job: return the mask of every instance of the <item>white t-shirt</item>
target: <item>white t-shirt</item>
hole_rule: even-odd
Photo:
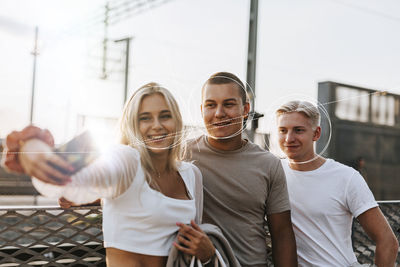
[[[349,266],[357,261],[352,247],[351,236],[351,229],[353,217],[357,217],[369,209],[378,206],[369,188],[362,176],[356,170],[328,158],[325,163],[317,169],[312,171],[298,171],[290,169],[288,159],[283,159],[282,164],[286,175],[291,209],[292,222],[296,239],[299,266],[330,266],[334,267]]]
[[[123,145],[117,145],[107,153],[71,177],[72,182],[64,186],[57,186],[44,183],[34,178],[33,183],[40,193],[52,197],[64,197],[78,204],[90,202],[103,197],[103,230],[105,247],[112,247],[127,251],[149,255],[160,256],[167,256],[178,229],[176,222],[189,224],[190,220],[201,221],[202,211],[202,179],[201,174],[197,167],[187,162],[179,162],[178,171],[191,198],[187,200],[177,199],[168,197],[150,187],[145,178],[141,165],[139,152],[134,148]]]

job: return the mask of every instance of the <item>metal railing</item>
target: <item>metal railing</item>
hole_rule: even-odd
[[[99,206],[87,206],[68,209],[61,209],[57,207],[42,207],[0,208],[0,267],[23,266],[105,266],[105,251],[103,247],[103,241],[101,223],[101,210]],[[353,227],[353,248],[360,263],[373,263],[375,247],[356,220]],[[400,201],[386,201],[378,203],[390,224],[398,239],[400,234]],[[270,251],[268,261],[272,263],[272,255]],[[400,263],[400,254],[399,252],[397,263]]]
[[[357,220],[354,220],[353,229],[353,234],[352,238],[354,251],[360,263],[365,263],[374,264],[375,246],[373,241],[369,238],[360,225]],[[390,225],[398,240],[400,240],[400,201],[380,201],[379,204],[380,208],[387,219]],[[397,259],[397,264],[400,264],[400,251],[399,249]]]
[[[0,208],[0,267],[18,266],[105,266],[105,253],[102,242],[101,215],[101,210],[96,207],[77,207],[65,210],[55,207],[42,207],[34,208],[30,207],[22,208]]]

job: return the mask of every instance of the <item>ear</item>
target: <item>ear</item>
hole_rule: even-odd
[[[203,105],[201,103],[200,107],[201,113],[203,117]]]
[[[317,126],[316,130],[314,132],[313,141],[315,141],[319,140],[319,139],[321,136],[321,132],[322,130],[320,126]]]
[[[248,102],[247,101],[244,105],[243,117],[246,118],[248,117],[248,114],[250,110],[250,103]]]

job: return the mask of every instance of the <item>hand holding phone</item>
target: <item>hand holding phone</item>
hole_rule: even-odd
[[[98,151],[95,146],[92,138],[89,132],[86,131],[79,135],[75,137],[63,145],[53,150],[59,156],[65,160],[74,167],[73,171],[62,169],[57,166],[53,166],[65,174],[71,175],[78,171],[92,162],[98,155]]]

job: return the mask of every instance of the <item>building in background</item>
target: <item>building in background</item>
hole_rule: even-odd
[[[400,199],[400,188],[398,184],[400,177],[400,95],[344,84],[332,82],[321,82],[318,87],[318,99],[322,116],[321,124],[323,129],[321,137],[317,144],[317,151],[321,151],[330,139],[330,143],[323,155],[348,165],[353,165],[354,161],[360,158],[364,159],[363,173],[376,199],[381,200],[387,200]]]

